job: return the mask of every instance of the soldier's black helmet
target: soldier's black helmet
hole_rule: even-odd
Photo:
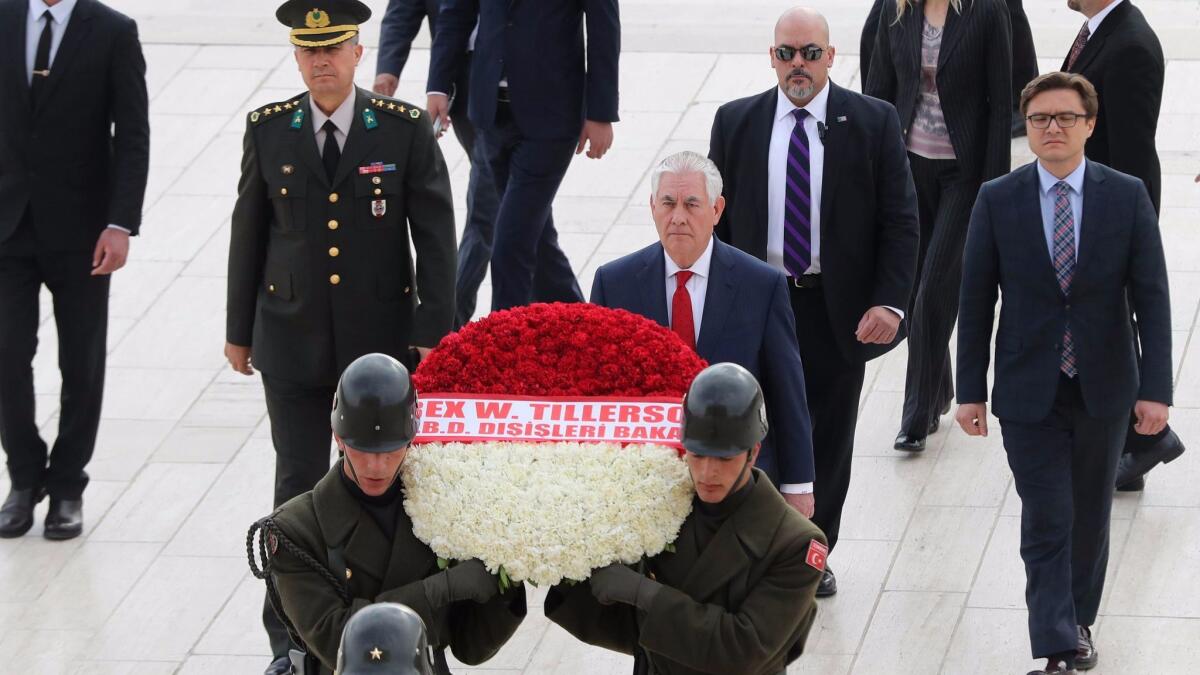
[[[424,624],[417,613],[405,605],[394,603],[378,603],[367,606],[353,615],[346,624],[343,631],[337,657],[337,675],[430,675],[434,672]]]
[[[735,363],[718,363],[705,369],[693,380],[684,399],[682,425],[682,443],[686,450],[697,455],[717,457],[731,457],[751,450],[766,437],[768,428],[763,394],[757,381],[749,371]]]
[[[373,353],[359,357],[348,366],[340,377],[335,396],[331,420],[333,432],[355,450],[372,453],[385,453],[395,451],[410,444],[415,436],[418,421],[417,398],[408,370],[396,359],[381,353]]]

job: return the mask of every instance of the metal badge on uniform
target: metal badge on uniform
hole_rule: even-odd
[[[838,122],[845,122],[847,121],[847,117],[845,116],[838,116],[837,119]]]
[[[359,167],[357,172],[361,175],[365,175],[383,173],[396,172],[396,164],[386,164],[382,162],[373,162]]]
[[[824,571],[826,567],[828,551],[829,547],[814,539],[810,541],[805,562],[810,566],[819,571]]]
[[[294,111],[292,118],[291,125],[290,125],[292,129],[300,129],[302,126],[304,118],[304,111],[302,107]]]
[[[381,219],[386,215],[386,199],[377,199],[372,201],[371,206],[372,215],[377,219]]]
[[[362,116],[366,129],[372,130],[378,127],[377,119],[373,111],[369,108],[362,111]]]
[[[285,164],[281,166],[281,173],[284,175],[292,175],[294,172],[294,166],[290,164]]]

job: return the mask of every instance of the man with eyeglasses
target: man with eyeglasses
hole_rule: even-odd
[[[1165,76],[1165,63],[1160,42],[1141,11],[1128,0],[1068,0],[1067,5],[1087,17],[1062,66],[1063,71],[1078,73],[1088,78],[1097,90],[1099,109],[1095,132],[1085,145],[1085,154],[1090,159],[1141,179],[1145,183],[1156,211],[1160,210],[1161,172],[1155,141]],[[1130,429],[1116,479],[1117,490],[1138,492],[1144,488],[1144,475],[1159,463],[1172,461],[1184,452],[1184,444],[1170,426],[1150,438]]]
[[[892,349],[905,337],[904,314],[915,279],[919,235],[916,196],[896,111],[892,105],[845,89],[828,80],[835,54],[825,17],[810,8],[792,8],[779,17],[768,53],[779,83],[764,93],[727,103],[717,111],[711,132],[710,156],[724,177],[725,209],[716,230],[718,237],[786,273],[807,391],[815,463],[814,522],[826,533],[831,550],[836,546],[842,510],[849,486],[854,437],[866,362]],[[816,596],[832,596],[838,587],[832,570],[827,566]],[[784,485],[780,488],[793,504],[807,486]]]
[[[1095,131],[1098,103],[1094,87],[1080,75],[1055,72],[1034,79],[1022,92],[1021,105],[1027,121],[1028,144],[1039,160],[983,185],[972,214],[965,250],[958,325],[958,423],[969,436],[988,436],[987,374],[996,300],[1004,295],[997,332],[992,403],[1022,506],[1020,551],[1026,569],[1030,640],[1033,657],[1048,659],[1045,667],[1032,673],[1074,673],[1096,666],[1097,654],[1090,630],[1099,609],[1108,556],[1112,488],[1131,410],[1135,411],[1137,434],[1152,435],[1165,428],[1172,399],[1171,333],[1168,280],[1157,219],[1147,190],[1140,180],[1084,158],[1084,144]],[[1129,321],[1131,310],[1139,316],[1136,325]]]

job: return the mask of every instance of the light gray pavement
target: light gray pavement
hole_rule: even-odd
[[[245,113],[256,105],[289,97],[303,88],[274,14],[275,0],[184,2],[112,0],[111,4],[138,19],[149,68],[153,149],[143,237],[134,240],[129,266],[117,274],[112,289],[109,369],[102,426],[87,493],[85,537],[60,544],[41,539],[40,523],[23,539],[0,541],[0,673],[142,675],[262,672],[268,653],[258,618],[263,586],[246,571],[244,534],[248,524],[269,510],[273,459],[260,382],[229,373],[222,360],[225,264]],[[902,395],[905,355],[903,347],[869,367],[842,543],[832,557],[842,591],[823,603],[805,655],[790,673],[844,675],[1024,673],[1029,666],[1018,542],[1019,508],[998,436],[970,441],[947,420],[923,455],[909,458],[891,450]],[[1200,348],[1191,343],[1200,299],[1200,187],[1191,181],[1200,170],[1200,8],[1198,0],[1140,0],[1164,44],[1169,61],[1159,143],[1164,171],[1162,224],[1172,284],[1177,390],[1171,423],[1196,449],[1153,473],[1145,493],[1116,498],[1109,582],[1096,634],[1103,675],[1179,675],[1196,672],[1200,649],[1200,450]],[[555,210],[563,245],[587,290],[597,265],[654,240],[647,210],[649,169],[658,158],[682,148],[705,152],[713,110],[722,102],[764,90],[774,83],[765,52],[781,2],[627,0],[622,3],[621,116],[613,149],[603,161],[576,160],[561,188]],[[476,674],[627,674],[629,660],[578,644],[540,615],[541,592],[534,590],[528,619],[508,646]],[[1057,67],[1082,21],[1059,0],[1027,1],[1043,72]],[[822,0],[840,51],[833,78],[857,89],[857,43],[868,0]],[[39,420],[52,437],[57,413],[56,338],[46,296],[36,365]],[[405,73],[399,96],[422,104],[428,40],[423,35]],[[452,172],[460,225],[468,166],[450,138],[441,143]],[[367,50],[359,82],[370,84],[382,0],[371,0],[377,18],[363,32]],[[1018,141],[1014,161],[1028,161],[1029,151]],[[485,284],[479,306],[489,305]]]

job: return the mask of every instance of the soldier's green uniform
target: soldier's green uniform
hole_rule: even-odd
[[[271,550],[271,570],[285,613],[313,655],[332,671],[344,627],[352,614],[374,602],[397,602],[412,608],[427,625],[429,643],[437,650],[449,648],[460,662],[476,665],[492,657],[517,629],[527,610],[523,585],[483,603],[465,600],[439,607],[432,604],[426,590],[425,579],[440,573],[435,554],[412,534],[412,524],[400,503],[396,504],[394,533],[390,538],[348,487],[340,460],[312,491],[289,501],[271,516],[284,536],[326,567],[346,585],[352,600],[345,603],[328,580],[269,535],[267,547]]]
[[[545,615],[584,642],[634,655],[636,675],[687,675],[700,674],[777,675],[785,672],[786,665],[800,655],[816,614],[815,592],[825,565],[825,537],[817,527],[786,503],[763,472],[752,468],[749,481],[714,505],[696,498],[675,542],[675,550],[647,560],[641,575],[628,568],[616,565],[596,571],[587,583],[552,588],[545,602]],[[734,364],[714,364],[696,377],[685,399],[683,445],[697,456],[738,457],[761,442],[767,428],[760,387],[749,372]]]

